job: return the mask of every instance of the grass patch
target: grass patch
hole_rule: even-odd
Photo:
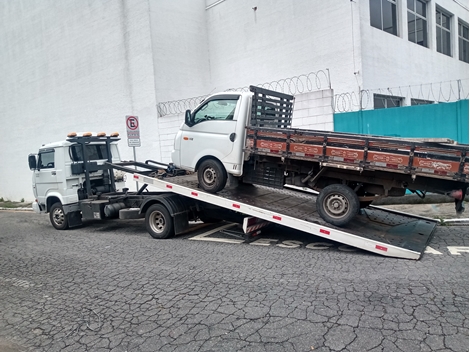
[[[0,199],[0,206],[6,208],[17,208],[18,206],[18,204],[10,201],[1,201]]]
[[[23,198],[21,202],[6,200],[1,200],[0,198],[0,208],[14,209],[15,208],[31,208],[32,204],[32,202],[25,202]]]

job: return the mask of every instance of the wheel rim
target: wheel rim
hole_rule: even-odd
[[[162,213],[157,211],[154,211],[150,216],[150,220],[149,222],[152,229],[155,233],[161,233],[164,231],[166,224],[165,219]]]
[[[214,184],[216,180],[217,176],[215,169],[211,167],[207,168],[206,168],[203,173],[203,180],[205,184],[210,185]]]
[[[62,209],[58,208],[54,210],[53,215],[53,220],[56,225],[61,226],[64,224],[65,220],[65,214],[64,214]]]
[[[346,197],[342,195],[338,194],[331,194],[325,198],[324,203],[324,208],[330,216],[336,218],[340,218],[347,214],[349,209],[349,203]]]

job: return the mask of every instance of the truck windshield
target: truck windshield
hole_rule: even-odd
[[[108,160],[108,155],[106,145],[100,144],[91,144],[85,146],[88,161],[99,160]],[[81,146],[77,144],[70,147],[70,156],[73,162],[78,162],[83,161],[83,154]]]
[[[200,109],[195,112],[194,117],[194,123],[196,124],[208,120],[233,120],[234,114],[238,99],[238,97],[233,99],[219,99],[211,100],[204,104]]]

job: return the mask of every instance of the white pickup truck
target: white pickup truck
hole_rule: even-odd
[[[424,197],[427,192],[447,194],[455,198],[457,213],[463,210],[462,202],[468,189],[469,171],[469,152],[468,145],[457,144],[443,138],[430,141],[299,129],[291,129],[294,97],[289,95],[252,86],[249,92],[225,92],[211,95],[192,111],[186,111],[185,120],[175,138],[172,160],[176,167],[197,172],[200,187],[208,192],[217,193],[225,187],[228,175],[233,175],[243,182],[282,189],[286,185],[307,188],[318,191],[317,206],[318,212],[325,221],[338,226],[343,226],[353,219],[361,208],[368,206],[376,198],[390,196],[403,196],[407,190]]]
[[[171,156],[174,164],[179,167],[192,171],[201,170],[199,174],[199,181],[204,190],[215,193],[224,188],[228,174],[236,176],[242,176],[243,172],[244,155],[246,128],[250,117],[252,98],[252,92],[242,93],[223,93],[210,96],[198,107],[192,112],[186,111],[185,121],[176,136],[174,143],[174,149]]]

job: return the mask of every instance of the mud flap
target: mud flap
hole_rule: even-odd
[[[175,234],[179,234],[188,230],[189,228],[188,213],[186,212],[180,212],[182,213],[175,214],[173,215],[174,227]]]
[[[81,212],[77,211],[72,211],[74,212],[70,212],[67,214],[68,222],[70,228],[73,227],[81,226],[82,224],[82,219]]]

